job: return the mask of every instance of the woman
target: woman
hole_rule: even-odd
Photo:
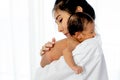
[[[96,41],[99,42],[100,42],[99,36],[97,35],[94,39],[88,40],[79,44],[77,48],[73,51],[73,56],[75,60],[78,65],[82,65],[82,66],[84,69],[82,74],[78,75],[73,74],[73,73],[68,67],[65,63],[63,57],[62,57],[57,61],[52,62],[52,63],[45,67],[42,71],[42,75],[40,75],[40,80],[74,80],[72,79],[77,80],[108,80],[106,68],[104,57],[104,54],[103,56],[100,44],[97,44],[96,46]],[[84,12],[88,14],[94,19],[95,19],[95,14],[93,8],[84,0],[56,0],[55,5],[53,11],[54,11],[54,15],[57,25],[58,23],[58,28],[59,32],[61,32],[68,37],[70,36],[67,29],[67,21],[71,14],[74,14],[76,12]],[[45,45],[43,47],[41,53],[44,57],[44,54],[51,49],[52,49],[55,40],[52,41],[54,42],[49,42]],[[76,53],[79,53],[81,50],[84,54],[81,55]]]
[[[56,0],[53,10],[53,12],[58,9],[59,11],[59,9],[63,11],[66,10],[68,11],[69,15],[69,16],[67,16],[63,14],[62,13],[62,17],[65,17],[64,21],[61,20],[63,22],[60,22],[60,20],[58,20],[58,18],[55,20],[58,21],[60,25],[64,27],[61,29],[63,30],[59,29],[59,32],[63,32],[64,35],[66,35],[66,37],[69,37],[69,33],[65,30],[67,29],[66,22],[67,21],[66,18],[68,18],[70,15],[76,12],[84,12],[88,14],[94,19],[95,19],[95,14],[94,10],[86,0]],[[41,53],[41,55],[45,53],[45,52],[50,50],[50,48],[52,48],[55,42],[55,40],[53,37],[52,42],[49,42],[45,44],[42,48],[40,55]],[[57,15],[55,16],[57,17]]]

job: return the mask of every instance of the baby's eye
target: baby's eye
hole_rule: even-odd
[[[91,34],[93,33],[92,31]]]
[[[93,32],[95,31],[91,31],[91,34],[95,33]]]

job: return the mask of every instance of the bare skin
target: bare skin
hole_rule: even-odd
[[[52,62],[52,61],[57,60],[61,57],[63,53],[62,54],[63,51],[66,47],[67,46],[66,41],[67,39],[66,38],[55,42],[54,47],[52,48],[43,55],[40,63],[42,67],[44,67]]]

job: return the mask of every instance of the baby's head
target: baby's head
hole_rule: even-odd
[[[94,21],[92,17],[91,17],[87,14],[82,12],[78,12],[70,16],[68,20],[68,25],[67,23],[68,27],[68,30],[71,36],[74,37],[81,42],[84,40],[86,40],[86,39],[94,37],[96,35],[95,32],[95,28],[94,30],[95,26]]]

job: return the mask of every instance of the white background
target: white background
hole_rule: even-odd
[[[0,80],[34,80],[36,69],[40,68],[39,67],[40,56],[39,55],[40,49],[44,43],[48,42],[46,41],[51,41],[52,37],[54,37],[58,40],[64,37],[62,33],[58,33],[57,30],[57,26],[54,21],[52,14],[52,10],[53,6],[55,0],[0,0]],[[86,0],[94,7],[96,14],[96,25],[98,33],[101,35],[103,49],[106,61],[108,71],[109,79],[110,80],[120,80],[120,35],[119,37],[120,31],[120,20],[119,0]]]

